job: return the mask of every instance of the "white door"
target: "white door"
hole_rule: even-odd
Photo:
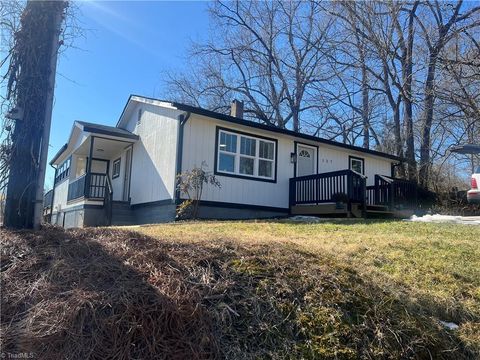
[[[314,148],[298,145],[297,148],[297,176],[303,176],[315,174],[315,150]]]
[[[131,148],[128,148],[125,153],[125,168],[124,172],[123,193],[123,201],[129,201],[129,189],[130,185],[131,165]]]

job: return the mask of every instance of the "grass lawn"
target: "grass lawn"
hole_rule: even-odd
[[[230,261],[235,270],[251,275],[266,275],[267,282],[278,285],[287,279],[291,290],[304,289],[295,300],[301,304],[295,320],[310,341],[302,345],[307,354],[336,355],[342,353],[356,355],[357,347],[348,341],[352,327],[361,336],[362,331],[372,331],[377,343],[372,349],[384,355],[398,350],[383,348],[382,340],[393,336],[404,353],[396,353],[399,357],[409,354],[411,344],[402,344],[402,337],[412,331],[424,341],[435,344],[437,336],[451,338],[461,346],[470,347],[480,358],[480,227],[445,224],[426,224],[395,221],[349,222],[306,224],[258,221],[260,222],[203,222],[141,227],[139,231],[156,238],[222,248],[227,244],[238,246],[247,253]],[[460,324],[459,330],[452,334],[440,327],[439,320]],[[436,355],[449,357],[448,348],[445,353]]]
[[[9,265],[2,267],[2,309],[2,341],[13,350],[22,336],[27,336],[39,357],[64,356],[81,353],[87,346],[97,356],[157,358],[302,359],[398,359],[402,358],[465,359],[480,358],[480,227],[463,225],[411,223],[396,221],[350,221],[303,224],[280,221],[191,222],[117,229],[93,229],[66,231],[52,228],[39,233],[25,232],[2,232],[2,262]],[[47,337],[39,335],[46,323],[70,330],[54,334],[70,346],[46,346]],[[76,323],[79,315],[93,333],[114,332],[115,341],[96,336],[92,341]],[[48,308],[63,301],[76,304],[67,315],[48,314]],[[76,292],[80,288],[99,296],[80,301]],[[36,332],[22,332],[20,326],[33,326],[39,317],[43,319]],[[440,321],[452,322],[460,326],[454,330],[446,329]],[[106,303],[117,317],[105,312]],[[131,321],[141,325],[137,330],[132,330]],[[21,287],[29,296],[15,293]],[[149,336],[157,339],[151,343],[144,343]],[[131,314],[132,303],[136,306],[135,315]],[[50,305],[44,303],[50,298],[55,298]],[[19,251],[28,255],[18,258]],[[152,299],[145,301],[145,292]],[[52,279],[62,279],[52,284]]]

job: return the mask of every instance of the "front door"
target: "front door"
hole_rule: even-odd
[[[123,201],[129,201],[130,180],[131,170],[131,148],[128,148],[125,153],[125,169],[124,173],[123,192]]]
[[[303,146],[298,144],[297,149],[297,172],[296,176],[305,176],[315,174],[315,167],[316,149],[312,147]]]

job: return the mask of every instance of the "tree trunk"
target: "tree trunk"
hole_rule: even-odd
[[[431,134],[431,128],[433,120],[434,92],[434,81],[435,77],[437,56],[438,56],[438,51],[432,51],[429,58],[429,62],[426,82],[425,85],[424,113],[423,118],[423,125],[421,135],[420,158],[419,181],[420,185],[426,188],[428,187],[430,160]]]
[[[419,3],[416,0],[409,14],[408,33],[405,54],[403,54],[403,72],[404,94],[403,98],[404,108],[404,116],[405,138],[406,145],[405,156],[407,163],[407,175],[409,180],[416,180],[417,174],[417,166],[415,156],[415,146],[413,126],[413,110],[412,89],[413,67],[413,54],[414,32],[414,16]]]
[[[363,47],[360,53],[362,53],[361,57],[362,67],[362,111],[363,133],[363,148],[369,149],[370,145],[369,140],[370,136],[369,107],[369,96],[368,81],[368,77],[367,70],[365,64],[365,57],[363,51]]]

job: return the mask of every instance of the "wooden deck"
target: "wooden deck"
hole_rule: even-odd
[[[407,217],[411,215],[416,207],[417,199],[417,185],[413,182],[402,179],[398,179],[382,175],[375,175],[375,185],[366,187],[366,177],[351,170],[342,170],[333,172],[300,177],[290,179],[290,210],[292,215],[309,215],[365,218],[370,217]],[[335,200],[338,196],[345,199],[343,204],[337,204]]]

